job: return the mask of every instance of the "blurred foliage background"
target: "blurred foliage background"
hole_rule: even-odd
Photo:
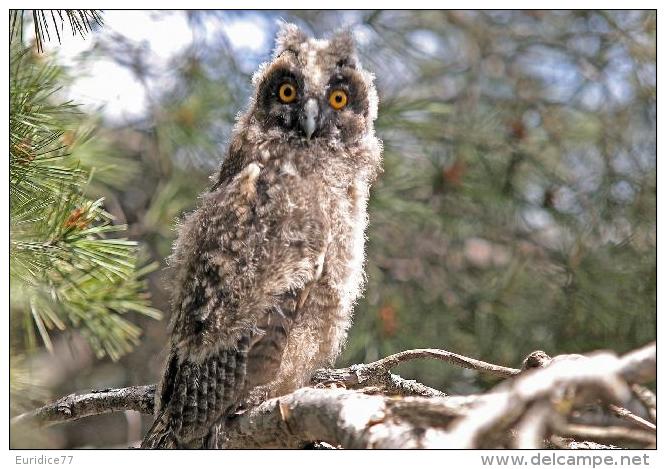
[[[539,348],[551,354],[585,352],[601,348],[623,352],[656,338],[656,12],[650,11],[175,11],[168,12],[108,11],[82,37],[64,39],[69,29],[41,44],[33,39],[31,15],[27,13],[22,40],[11,41],[10,177],[11,243],[12,413],[20,412],[48,399],[78,390],[150,383],[159,380],[169,314],[166,264],[177,218],[193,207],[222,158],[235,115],[247,104],[251,73],[270,55],[278,18],[292,21],[317,37],[349,25],[354,31],[364,66],[375,73],[381,100],[377,132],[384,142],[384,173],[371,193],[366,289],[340,365],[370,361],[407,348],[435,347],[515,367],[527,353]],[[124,447],[140,438],[150,419],[130,413],[103,416],[30,434],[12,431],[13,447]],[[475,373],[421,360],[403,365],[396,372],[451,393],[475,392],[493,384]]]

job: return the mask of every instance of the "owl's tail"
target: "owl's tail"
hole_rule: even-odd
[[[157,416],[153,424],[143,439],[141,446],[142,449],[174,449],[179,447],[178,441],[169,423],[167,412],[161,411]]]
[[[200,438],[195,438],[187,442],[180,441],[169,423],[169,419],[167,415],[168,411],[162,411],[158,415],[143,440],[141,445],[141,449],[218,449],[220,446],[221,425],[217,424],[212,426],[206,437]]]
[[[215,350],[204,357],[202,361],[194,362],[188,359],[180,361],[176,352],[170,356],[160,388],[158,409],[155,421],[142,442],[141,448],[165,449],[170,448],[217,448],[220,444],[220,434],[222,423],[229,412],[235,409],[245,382],[250,335],[246,335],[240,338],[237,344],[229,349]]]

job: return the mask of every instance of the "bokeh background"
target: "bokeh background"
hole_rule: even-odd
[[[192,208],[222,159],[235,116],[247,104],[251,73],[270,56],[278,19],[294,22],[313,35],[324,36],[344,26],[353,29],[364,66],[375,73],[381,101],[376,131],[384,143],[384,173],[372,191],[367,252],[367,284],[340,366],[373,360],[406,348],[441,348],[507,366],[518,366],[525,355],[538,348],[552,354],[585,352],[602,348],[622,352],[656,339],[656,13],[652,11],[169,11],[104,11],[103,22],[83,38],[62,33],[61,44],[53,37],[38,52],[28,14],[22,42],[12,48],[27,47],[29,67],[53,66],[60,89],[46,99],[58,104],[70,99],[78,105],[76,119],[60,122],[65,163],[87,171],[81,195],[86,201],[103,198],[102,207],[112,218],[108,226],[126,225],[126,230],[113,234],[88,233],[84,236],[136,240],[135,257],[122,288],[131,291],[127,300],[103,296],[43,300],[47,313],[41,312],[34,286],[18,275],[11,278],[12,372],[12,413],[17,414],[48,399],[76,391],[157,382],[162,362],[169,314],[166,264],[177,218]],[[125,447],[139,439],[151,418],[122,412],[38,431],[12,431],[12,447]],[[420,361],[402,365],[395,372],[454,394],[486,390],[494,381],[438,362]],[[133,328],[117,347],[112,325],[103,321],[120,314]],[[62,223],[74,231],[85,228],[73,207]],[[16,216],[12,205],[12,239],[33,219]],[[80,320],[49,320],[50,314],[70,318],[72,308],[80,308]],[[86,315],[95,301],[106,304],[92,320]],[[21,151],[22,141],[10,143],[12,158]]]

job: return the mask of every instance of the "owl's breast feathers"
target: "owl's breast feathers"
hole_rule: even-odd
[[[318,255],[332,249],[317,265],[328,272],[328,280],[333,275],[337,275],[335,283],[346,282],[349,275],[345,268],[350,263],[354,264],[348,268],[357,269],[361,267],[363,258],[364,234],[367,223],[367,205],[370,184],[375,176],[374,165],[368,163],[375,157],[368,154],[374,151],[362,145],[346,148],[325,143],[312,142],[306,146],[292,145],[273,145],[266,142],[258,146],[258,157],[255,161],[262,167],[257,182],[256,215],[268,217],[270,223],[283,227],[275,232],[285,246],[294,247],[315,241],[324,248]],[[336,268],[331,263],[343,264]],[[307,229],[315,225],[318,229]]]

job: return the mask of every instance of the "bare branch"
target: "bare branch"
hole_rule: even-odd
[[[147,414],[152,414],[154,409],[155,384],[117,389],[108,389],[82,394],[71,394],[33,411],[14,417],[11,421],[11,425],[26,424],[34,424],[40,426],[47,426],[64,422],[77,420],[85,417],[119,411],[132,410]]]
[[[461,367],[475,370],[504,378],[513,376],[521,372],[520,370],[497,365],[478,360],[444,350],[436,349],[415,349],[397,353],[363,366],[370,374],[376,370],[389,370],[403,362],[416,359],[434,359],[443,361]]]
[[[656,343],[653,342],[641,348],[624,355],[621,359],[620,369],[620,373],[625,380],[630,383],[636,383],[640,384],[656,380]]]
[[[613,404],[609,404],[609,409],[617,416],[637,426],[646,431],[656,434],[656,425],[634,414],[626,408],[620,407]]]
[[[620,404],[629,400],[631,393],[627,384],[622,378],[645,380],[651,375],[656,375],[655,348],[653,344],[619,358],[608,352],[595,353],[589,356],[573,355],[559,356],[547,361],[548,365],[544,368],[529,369],[515,379],[501,384],[494,389],[495,398],[472,409],[466,417],[454,423],[447,437],[447,446],[455,448],[477,448],[492,434],[504,434],[510,428],[521,421],[528,409],[538,405],[547,405],[550,409],[549,413],[528,414],[532,419],[540,418],[524,427],[531,429],[547,429],[546,420],[556,416],[561,416],[561,406],[555,404],[565,401],[565,408],[570,408],[579,401],[588,402],[601,398],[612,403]],[[532,436],[531,441],[542,439],[547,435],[543,434],[538,436]],[[651,365],[653,370],[649,371]]]
[[[370,386],[374,386],[384,390],[388,394],[396,394],[408,396],[422,396],[429,397],[446,395],[441,391],[434,389],[412,380],[406,380],[396,375],[389,373],[391,369],[403,362],[418,359],[437,359],[461,367],[475,370],[504,378],[513,376],[521,372],[521,370],[496,365],[439,349],[415,349],[397,353],[368,364],[357,364],[347,368],[337,369],[324,369],[318,370],[313,374],[311,384],[325,384],[331,382],[340,384],[349,389],[358,389]]]
[[[370,395],[342,389],[328,389],[302,388],[288,395],[269,400],[233,419],[228,423],[226,448],[291,448],[302,447],[307,441],[325,441],[335,446],[340,445],[345,448],[423,448],[438,447],[445,434],[444,427],[455,418],[464,415],[467,405],[445,397],[425,398],[421,397],[389,398],[379,395]]]
[[[543,436],[546,432],[549,421],[549,417],[551,413],[551,407],[541,402],[529,408],[516,428],[516,435],[514,447],[518,449],[540,449],[543,445]]]
[[[362,364],[340,369],[321,369],[314,372],[310,383],[320,388],[330,384],[337,386],[342,386],[348,389],[360,389],[366,392],[380,392],[392,395],[433,397],[446,395],[445,393],[413,380],[407,380],[386,371],[374,369],[369,370]]]
[[[555,428],[558,435],[586,440],[602,441],[611,443],[620,441],[640,443],[650,445],[656,444],[656,435],[651,433],[639,430],[622,427],[608,426],[610,427],[603,427],[574,424],[567,424]]]
[[[646,410],[652,422],[656,422],[656,395],[649,389],[643,386],[636,384],[632,384],[631,389],[635,397],[642,403]]]
[[[571,438],[565,438],[555,435],[551,436],[550,441],[555,447],[563,449],[574,449],[572,450],[581,449],[621,449],[617,446],[611,445],[606,445],[594,442],[588,441],[577,441]]]
[[[586,355],[564,355],[551,358],[542,352],[534,352],[524,361],[524,371],[490,364],[448,352],[434,349],[411,350],[393,355],[369,364],[354,365],[348,368],[318,370],[312,377],[313,388],[304,388],[245,410],[229,419],[226,429],[226,448],[301,447],[307,442],[320,441],[347,448],[433,448],[516,447],[542,447],[546,440],[556,447],[579,448],[609,447],[595,442],[654,445],[656,425],[632,413],[624,407],[630,398],[643,388],[630,389],[625,379],[643,382],[655,376],[655,344],[650,345],[619,358],[608,351]],[[134,410],[144,413],[153,413],[155,386],[150,385],[67,396],[32,412],[13,418],[12,424],[32,423],[46,425],[119,410]],[[439,391],[390,373],[391,368],[408,359],[433,358],[496,375],[513,377],[484,394],[467,396],[446,396]],[[571,410],[597,401],[607,401],[612,412],[640,428],[618,427],[597,427],[567,422]],[[642,392],[644,405],[651,406],[650,393]],[[565,437],[581,438],[587,441],[573,441]]]

